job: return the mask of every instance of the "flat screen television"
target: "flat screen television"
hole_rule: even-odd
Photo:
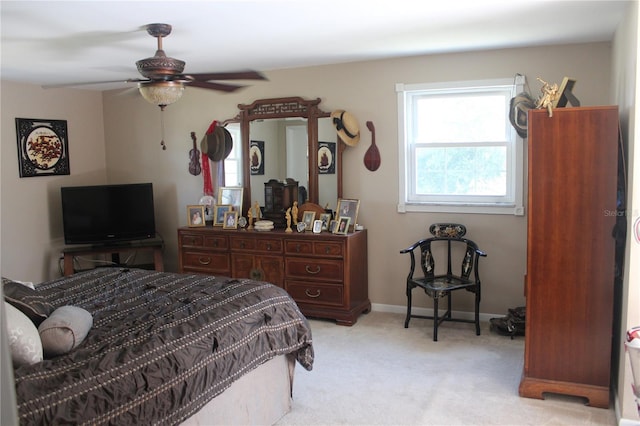
[[[89,244],[104,245],[136,240],[152,238],[156,236],[153,194],[153,188],[151,183],[84,186],[61,187],[61,196],[64,239],[66,244]]]

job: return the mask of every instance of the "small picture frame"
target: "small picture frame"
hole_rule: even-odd
[[[350,226],[356,225],[359,209],[359,199],[339,199],[337,208],[336,212],[336,216],[340,218],[345,217],[350,217]]]
[[[328,231],[331,233],[335,233],[335,231],[337,228],[338,221],[336,220],[331,220],[329,224],[329,226]]]
[[[228,211],[224,213],[224,216],[223,229],[237,229],[238,223],[238,212],[236,211]]]
[[[337,234],[347,234],[349,229],[350,221],[350,217],[339,217],[338,221],[337,222],[337,226],[334,233]]]
[[[306,229],[311,230],[313,226],[313,223],[315,219],[315,214],[317,214],[313,211],[304,211],[303,213],[302,222],[306,225]]]
[[[312,232],[315,233],[321,233],[322,231],[323,225],[323,221],[318,219],[319,220],[315,220],[314,219]]]
[[[204,205],[187,205],[187,223],[189,227],[202,227],[206,225],[205,218],[205,214]]]
[[[213,225],[216,226],[223,226],[224,222],[224,214],[233,210],[233,207],[230,205],[216,205],[215,208],[214,217],[214,221]]]
[[[243,204],[243,187],[221,187],[219,188],[217,204],[220,205],[232,205],[234,211],[242,212]]]
[[[322,213],[319,218],[322,222],[322,230],[324,231],[328,231],[330,222],[331,222],[332,216],[330,213]]]

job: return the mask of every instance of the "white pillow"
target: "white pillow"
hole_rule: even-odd
[[[41,341],[36,328],[32,321],[22,312],[7,302],[3,302],[6,316],[8,339],[11,354],[14,367],[18,367],[24,365],[31,365],[43,361],[43,349]]]
[[[56,309],[39,325],[38,329],[45,357],[51,357],[64,354],[70,351],[76,347],[84,340],[92,326],[93,322],[92,315],[84,309],[74,306],[63,306]]]

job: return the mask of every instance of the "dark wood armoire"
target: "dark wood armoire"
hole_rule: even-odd
[[[528,125],[528,194],[527,267],[525,280],[526,322],[524,371],[519,388],[520,396],[542,399],[545,392],[585,397],[589,405],[606,408],[609,403],[613,327],[615,244],[613,233],[617,215],[618,159],[618,110],[616,106],[555,108],[551,118],[546,110],[530,110]]]

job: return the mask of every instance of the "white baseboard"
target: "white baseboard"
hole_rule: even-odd
[[[372,311],[393,313],[397,313],[406,315],[406,306],[382,304],[372,303]],[[433,309],[429,308],[416,307],[412,307],[412,314],[427,316],[433,316]],[[472,320],[474,316],[474,312],[452,311],[452,316],[456,318],[467,319]],[[480,313],[480,320],[484,322],[488,322],[490,318],[506,316],[507,312],[499,314]],[[445,312],[441,308],[439,312]]]
[[[617,390],[614,394],[614,406],[616,417],[618,421],[617,426],[640,426],[640,421],[638,420],[623,418],[621,418],[621,411],[619,401],[618,393]]]

